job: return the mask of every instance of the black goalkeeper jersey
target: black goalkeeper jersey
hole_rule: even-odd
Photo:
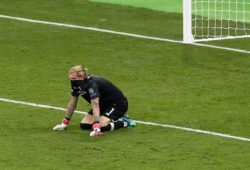
[[[83,80],[72,80],[71,83],[72,92],[71,94],[76,97],[81,96],[89,103],[91,103],[91,99],[93,99],[99,97],[99,105],[101,109],[104,109],[112,105],[125,97],[121,91],[114,85],[109,81],[103,78],[95,76],[89,76]]]

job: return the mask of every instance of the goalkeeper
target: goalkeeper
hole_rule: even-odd
[[[91,104],[92,108],[88,113],[82,120],[80,124],[80,129],[93,129],[89,136],[98,136],[103,135],[103,131],[112,131],[116,129],[136,126],[135,121],[128,118],[125,114],[128,109],[128,103],[126,98],[120,90],[110,82],[100,77],[93,76],[89,75],[88,70],[81,65],[76,65],[69,70],[69,77],[71,84],[72,92],[72,96],[68,104],[66,113],[64,118],[61,124],[56,125],[52,130],[64,130],[69,124],[77,105],[79,95],[82,96],[87,102]]]

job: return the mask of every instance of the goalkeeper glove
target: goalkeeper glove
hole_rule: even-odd
[[[90,134],[90,136],[100,136],[104,134],[101,132],[101,126],[99,122],[95,122],[94,124],[93,122],[92,128],[93,130]]]
[[[53,129],[54,130],[62,130],[66,129],[70,121],[69,119],[65,118],[64,118],[61,124],[56,125]]]

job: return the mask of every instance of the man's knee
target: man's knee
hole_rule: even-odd
[[[92,129],[92,124],[82,123],[80,123],[80,127],[82,130],[91,129]]]
[[[100,116],[100,123],[102,127],[104,127],[108,125],[108,124],[112,122],[110,119],[104,116]]]

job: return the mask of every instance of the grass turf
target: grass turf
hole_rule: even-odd
[[[13,21],[0,18],[0,66],[0,82],[0,96],[8,98],[64,107],[69,99],[69,83],[67,79],[67,70],[73,64],[81,63],[87,65],[92,73],[106,77],[120,87],[129,98],[130,107],[129,114],[136,119],[161,123],[165,123],[249,137],[249,81],[250,55],[213,49],[139,39],[121,36],[81,30]],[[82,116],[75,115],[69,129],[64,132],[52,132],[52,127],[59,122],[63,116],[62,112],[3,103],[0,103],[1,137],[0,164],[3,169],[84,169],[94,168],[105,169],[247,169],[249,165],[249,143],[235,140],[174,130],[141,125],[134,129],[125,129],[106,134],[103,138],[90,138],[87,131],[80,131],[78,123]],[[133,28],[141,27],[141,21],[147,13],[151,18],[144,23],[147,28],[140,30],[134,29],[146,35],[157,18],[169,18],[172,14],[164,13],[132,8],[92,3],[85,1],[59,2],[55,4],[50,1],[44,1],[39,4],[35,1],[27,1],[20,7],[20,1],[1,1],[0,6],[2,13],[43,20],[74,23],[80,25],[98,24],[104,14],[109,20],[121,22],[109,24],[104,22],[103,27],[134,31]],[[175,26],[170,24],[173,20],[166,20],[162,25],[169,30],[173,30],[172,37],[177,39],[182,34]],[[82,101],[78,106],[80,110],[87,110],[90,106]],[[155,31],[159,35],[169,35],[159,26]],[[132,21],[127,21],[136,25],[126,24],[126,28],[121,26],[129,17]],[[243,46],[249,40],[237,40],[239,46]],[[222,41],[221,45],[228,45],[230,41]],[[58,8],[52,11],[56,4]],[[121,12],[116,15],[117,9]],[[181,15],[174,14],[177,18]]]
[[[230,18],[230,20],[246,20],[246,22],[249,22],[250,14],[248,11],[250,10],[249,0],[240,2],[237,5],[236,3],[229,0],[224,0],[222,4],[222,1],[209,1],[211,2],[205,1],[194,1],[192,2],[192,6],[193,10],[198,10],[195,14],[206,16],[209,16],[210,18],[217,17],[219,21],[222,17],[222,19],[226,19]],[[114,0],[92,0],[90,1],[97,2],[115,4],[116,4],[135,7],[140,8],[145,8],[160,11],[169,12],[182,13],[183,10],[182,3],[183,0],[156,0],[158,1],[152,0],[118,0],[120,1]],[[234,11],[229,14],[228,12],[229,8],[232,11]],[[207,9],[211,9],[210,13],[207,12]],[[245,13],[241,12],[243,11],[247,11]],[[217,12],[216,12],[212,10],[217,10]],[[221,10],[225,10],[222,13]],[[209,23],[212,25],[214,24]],[[213,22],[215,21],[210,21]]]
[[[124,5],[140,8],[146,8],[160,11],[169,12],[177,12],[181,13],[182,11],[182,0],[156,0],[119,0],[120,1],[114,0],[91,0],[89,1],[98,2],[115,4]]]
[[[103,169],[188,169],[247,169],[249,165],[248,159],[249,153],[249,143],[242,142],[231,140],[210,136],[209,138],[205,135],[188,133],[180,131],[141,125],[134,129],[123,129],[112,133],[106,133],[106,136],[95,138],[89,137],[87,131],[80,133],[76,121],[80,121],[80,116],[76,115],[72,124],[68,130],[60,132],[52,132],[51,128],[57,120],[61,118],[61,113],[57,111],[52,111],[25,106],[21,106],[10,104],[0,103],[1,108],[1,118],[5,119],[1,125],[1,137],[5,140],[1,140],[0,163],[2,169],[93,169],[91,168]],[[24,116],[16,118],[20,113],[26,116]]]

